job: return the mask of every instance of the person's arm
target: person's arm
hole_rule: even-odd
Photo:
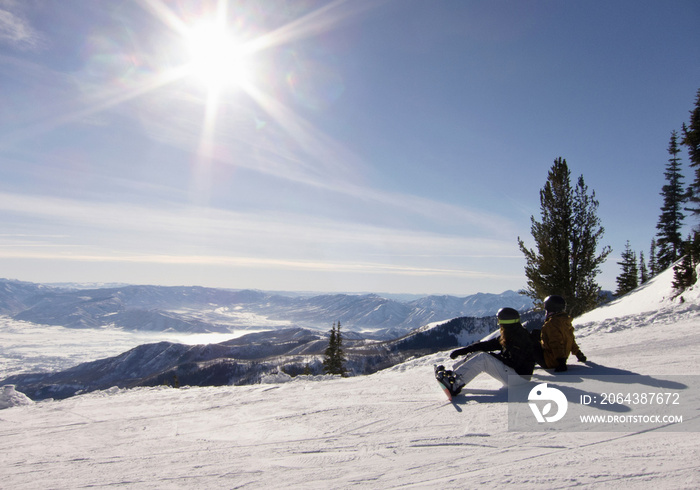
[[[572,348],[571,353],[576,356],[577,360],[580,362],[586,362],[587,358],[584,354],[580,349],[575,340],[574,340],[572,344]]]
[[[500,336],[493,339],[487,341],[475,343],[463,348],[453,351],[450,355],[451,359],[455,359],[460,356],[466,355],[473,352],[484,351],[492,351],[501,349]]]

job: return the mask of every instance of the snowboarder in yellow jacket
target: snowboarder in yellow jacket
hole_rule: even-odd
[[[547,296],[544,302],[546,317],[541,333],[541,344],[546,368],[553,368],[557,372],[567,371],[566,363],[570,353],[574,354],[580,362],[586,362],[587,358],[580,349],[575,340],[572,319],[565,311],[566,304],[563,297],[557,295]]]

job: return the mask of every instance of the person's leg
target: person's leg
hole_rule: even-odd
[[[454,364],[453,371],[460,379],[463,384],[467,384],[482,372],[488,372],[489,366],[491,362],[496,360],[488,352],[479,352]]]
[[[506,387],[508,384],[508,377],[517,375],[516,371],[491,354],[486,352],[480,352],[455,364],[452,370],[459,376],[462,386],[468,383],[476,377],[480,373],[484,372],[499,381]]]
[[[486,363],[487,368],[486,372],[491,376],[501,382],[503,386],[508,386],[509,375],[510,376],[518,375],[514,369],[507,365],[497,357],[495,355],[489,354],[490,359]]]

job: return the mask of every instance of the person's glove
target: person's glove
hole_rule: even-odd
[[[576,355],[578,361],[584,363],[587,361],[587,357],[585,356],[583,352],[579,351],[578,352]]]
[[[556,360],[558,364],[553,371],[558,372],[562,372],[567,371],[566,359],[564,358],[560,358]]]
[[[454,351],[450,354],[450,358],[454,360],[455,359],[460,356],[468,354],[472,352],[472,350],[468,347],[463,347],[465,348],[458,349]]]

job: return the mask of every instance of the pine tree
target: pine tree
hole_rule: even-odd
[[[334,374],[336,354],[337,350],[337,342],[336,325],[334,321],[332,328],[330,332],[328,346],[324,353],[323,368],[325,373],[330,374]]]
[[[617,296],[621,296],[633,290],[638,287],[638,274],[636,253],[631,249],[630,242],[626,241],[625,249],[621,256],[622,261],[616,263],[622,267],[622,272],[616,279],[618,287],[616,294]]]
[[[330,333],[328,346],[324,352],[323,369],[326,374],[332,374],[345,376],[346,374],[345,363],[346,361],[342,347],[342,338],[340,321],[338,321],[337,326],[334,322]]]
[[[695,103],[695,107],[691,112],[689,127],[684,123],[682,127],[683,138],[681,144],[687,147],[690,161],[689,166],[694,169],[695,175],[694,181],[690,185],[688,191],[688,199],[691,207],[685,209],[692,212],[695,217],[700,217],[700,89],[698,89]]]
[[[681,255],[683,241],[681,233],[681,229],[685,215],[681,212],[687,196],[683,188],[680,159],[677,138],[677,132],[673,130],[671,136],[668,151],[670,157],[664,174],[667,182],[662,188],[663,204],[657,225],[657,262],[660,271],[664,270],[673,264]]]
[[[600,288],[594,278],[600,271],[600,267],[612,250],[607,246],[596,256],[596,248],[604,232],[596,213],[598,205],[594,192],[590,194],[581,175],[575,188],[571,187],[570,174],[566,161],[560,157],[555,160],[544,187],[540,191],[541,222],[531,216],[531,231],[537,250],[528,249],[518,236],[519,246],[526,259],[527,288],[520,292],[535,300],[539,304],[547,295],[558,294],[565,298],[571,315],[576,316],[595,307],[599,300]]]
[[[337,345],[336,352],[338,372],[335,374],[339,374],[343,376],[347,375],[345,366],[346,360],[344,355],[343,344],[343,338],[341,332],[341,322],[339,321],[337,322],[336,337],[336,343]]]
[[[649,278],[652,278],[658,274],[659,270],[657,259],[656,251],[657,247],[656,240],[652,238],[651,242],[650,251],[650,255],[648,264]]]
[[[645,261],[644,257],[644,253],[640,250],[639,267],[639,284],[641,285],[646,283],[649,279],[649,275]]]
[[[683,246],[683,255],[681,260],[674,267],[674,276],[673,287],[679,291],[683,291],[696,283],[697,279],[696,267],[700,264],[700,231],[695,231],[692,236],[689,235]]]

